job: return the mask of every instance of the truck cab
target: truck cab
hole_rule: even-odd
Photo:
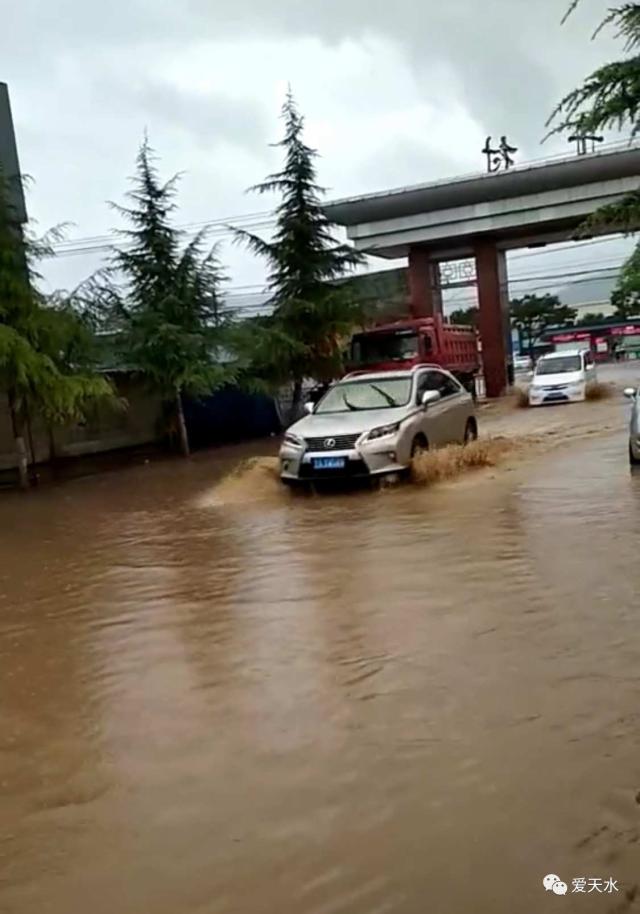
[[[349,362],[350,366],[358,369],[371,368],[375,370],[397,370],[403,368],[410,368],[422,362],[431,361],[428,357],[432,349],[432,342],[429,336],[413,327],[365,331],[352,337]]]
[[[475,391],[474,380],[480,366],[476,331],[472,327],[448,324],[441,317],[408,319],[373,327],[352,336],[347,362],[349,371],[396,371],[402,369],[409,369],[421,364],[437,365],[453,373],[471,393]]]

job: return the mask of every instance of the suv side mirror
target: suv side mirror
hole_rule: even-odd
[[[310,401],[305,403],[304,408],[305,412],[308,414],[313,414],[314,410],[314,403]]]
[[[631,387],[629,387],[624,389],[624,396],[630,399],[633,399],[636,395],[636,389]]]
[[[422,395],[421,402],[424,407],[428,407],[428,406],[437,402],[441,399],[441,393],[435,390],[426,390]]]

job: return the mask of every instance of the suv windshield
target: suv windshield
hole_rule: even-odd
[[[400,378],[384,378],[340,383],[334,387],[324,396],[315,409],[315,414],[338,413],[353,411],[390,408],[405,406],[409,401],[411,390],[411,377],[402,377]]]
[[[352,362],[357,365],[365,365],[388,361],[402,361],[412,359],[419,355],[418,334],[412,331],[400,331],[398,332],[365,334],[354,337],[352,344]]]
[[[546,375],[573,372],[579,371],[583,368],[580,356],[566,356],[564,357],[555,357],[551,359],[542,359],[538,364],[536,368],[536,375]]]

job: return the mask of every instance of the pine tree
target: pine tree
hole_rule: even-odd
[[[134,188],[127,194],[130,205],[114,207],[132,226],[119,232],[125,243],[114,251],[112,269],[106,297],[111,328],[118,334],[125,364],[143,375],[152,387],[160,393],[174,413],[182,453],[187,457],[190,451],[183,404],[184,394],[203,395],[234,380],[232,368],[218,365],[216,358],[225,324],[221,314],[219,289],[223,278],[214,250],[204,252],[205,232],[201,232],[185,246],[182,234],[171,222],[176,209],[176,177],[163,184],[159,179],[152,152],[146,139],[138,154]]]
[[[48,302],[38,290],[34,263],[39,256],[51,253],[46,244],[39,244],[25,237],[10,205],[6,181],[0,177],[0,389],[8,398],[19,470],[20,483],[23,488],[29,487],[28,454],[24,438],[32,416],[38,414],[51,425],[83,419],[88,411],[101,401],[116,402],[110,382],[94,372],[89,354],[88,331],[81,318],[68,303]]]
[[[608,26],[617,27],[617,33],[624,41],[625,56],[619,60],[603,65],[586,78],[582,86],[567,94],[556,107],[549,121],[557,123],[551,133],[569,132],[579,135],[595,134],[604,129],[629,130],[632,138],[640,132],[640,3],[626,2],[610,9],[595,34]],[[640,228],[640,187],[618,201],[597,210],[580,228],[583,235],[603,228],[631,232]],[[567,13],[565,19],[575,10],[581,0],[573,0]]]
[[[252,189],[261,194],[275,192],[283,196],[276,211],[277,227],[271,242],[245,231],[236,231],[237,238],[246,243],[253,252],[265,258],[269,265],[268,282],[273,310],[272,318],[261,321],[257,370],[274,383],[289,383],[292,387],[291,418],[295,418],[299,410],[303,379],[329,380],[341,371],[341,344],[359,318],[359,305],[349,291],[336,282],[363,259],[354,249],[335,240],[321,202],[324,191],[316,182],[315,151],[304,142],[304,121],[289,91],[282,114],[285,125],[284,139],[276,145],[284,150],[283,169]]]

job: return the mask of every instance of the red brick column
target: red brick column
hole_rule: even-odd
[[[442,313],[442,300],[439,285],[439,276],[437,263],[431,260],[428,249],[417,247],[409,247],[408,277],[411,317],[430,317]]]
[[[479,312],[479,327],[482,344],[482,354],[487,397],[498,397],[504,393],[508,383],[507,370],[508,296],[505,253],[496,249],[495,243],[490,241],[482,241],[476,243],[475,250]]]

